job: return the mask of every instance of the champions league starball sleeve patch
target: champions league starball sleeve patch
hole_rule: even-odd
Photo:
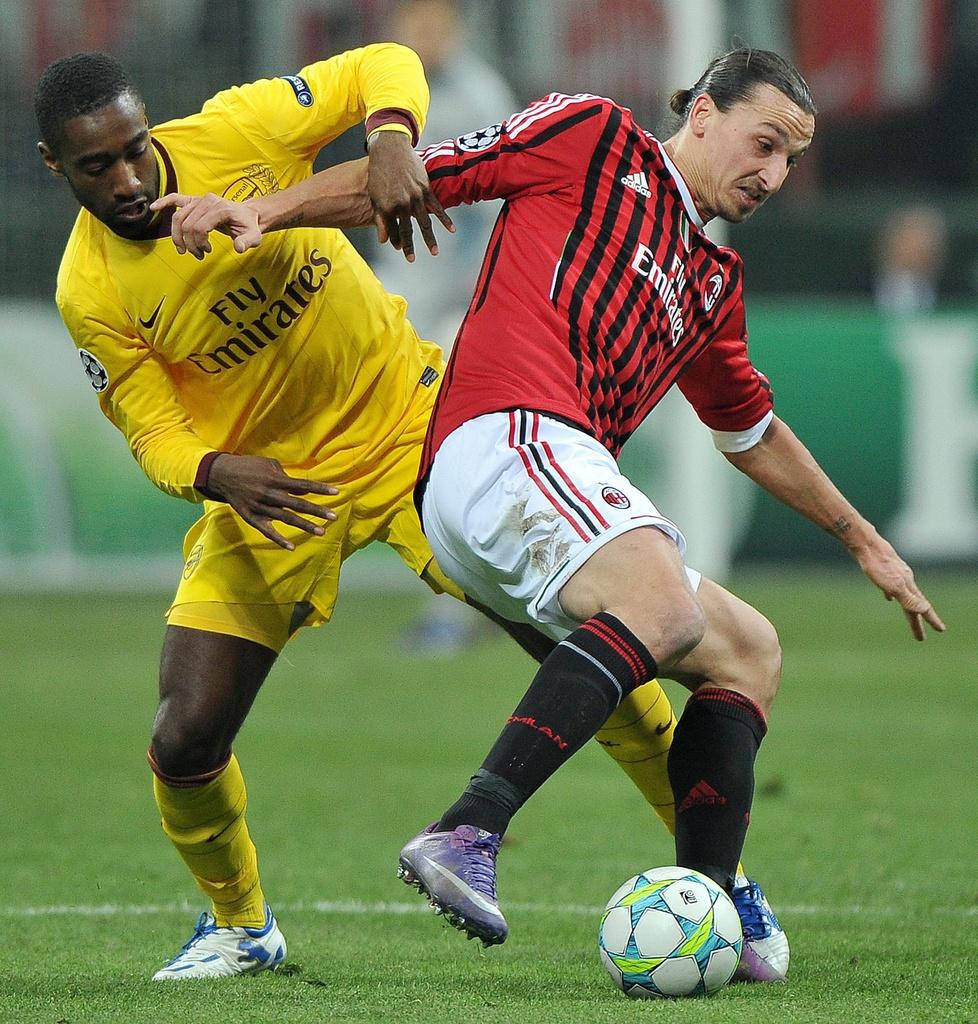
[[[103,365],[92,353],[85,349],[78,349],[84,370],[93,388],[97,393],[101,393],[107,388],[109,381],[108,373]]]
[[[493,146],[501,136],[503,128],[502,124],[495,124],[479,130],[470,132],[457,138],[456,143],[459,150],[467,152],[479,152]]]
[[[281,77],[290,84],[295,94],[298,103],[304,107],[310,107],[314,102],[314,97],[307,83],[301,76],[295,75],[286,75]]]

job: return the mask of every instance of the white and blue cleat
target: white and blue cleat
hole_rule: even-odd
[[[177,954],[152,976],[154,981],[182,979],[217,978],[277,969],[284,962],[287,950],[286,942],[271,911],[266,904],[264,924],[259,928],[237,927],[217,927],[213,915],[204,911],[198,919],[192,936]]]
[[[772,910],[759,884],[743,875],[738,875],[730,894],[741,920],[744,937],[744,943],[740,963],[733,977],[733,981],[762,982],[780,982],[786,979],[789,964],[790,954],[787,937]]]

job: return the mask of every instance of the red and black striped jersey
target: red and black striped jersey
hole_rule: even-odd
[[[475,292],[455,344],[428,433],[421,469],[423,477],[443,439],[464,421],[489,412],[521,407],[555,415],[586,429],[617,456],[624,442],[675,382],[704,422],[718,432],[746,432],[771,414],[770,386],[748,359],[742,289],[742,260],[733,250],[716,245],[704,234],[688,188],[659,141],[636,124],[629,110],[599,96],[550,94],[502,123],[425,149],[422,154],[434,192],[446,207],[497,197],[506,200],[491,237]]]

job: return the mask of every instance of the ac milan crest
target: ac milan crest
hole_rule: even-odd
[[[719,272],[713,274],[709,279],[706,286],[703,302],[705,311],[710,312],[713,308],[723,289],[724,282],[723,275]]]
[[[622,509],[626,509],[630,507],[631,503],[627,495],[619,489],[609,486],[605,486],[602,491],[602,499],[609,505],[615,508]]]

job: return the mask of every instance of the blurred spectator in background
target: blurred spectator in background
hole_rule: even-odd
[[[420,145],[433,144],[503,120],[521,106],[500,74],[473,52],[467,42],[462,6],[457,0],[394,0],[385,36],[414,49],[422,59],[430,91],[429,113]],[[439,238],[439,255],[435,263],[423,245],[418,247],[416,264],[407,264],[399,252],[385,245],[371,259],[372,268],[388,290],[405,296],[409,303],[409,318],[421,337],[437,342],[448,353],[474,290],[489,238],[501,201],[458,207],[452,214],[457,233]],[[423,616],[409,628],[404,639],[407,646],[447,654],[470,645],[495,628],[462,603],[432,600]]]
[[[461,3],[456,0],[394,0],[385,37],[413,48],[422,59],[431,94],[429,116],[420,145],[429,145],[502,120],[521,106],[500,74],[472,51],[468,44]],[[419,246],[418,262],[412,267],[392,248],[384,246],[370,262],[388,290],[404,295],[409,301],[409,317],[421,337],[437,342],[448,352],[472,294],[499,203],[488,203],[459,208],[453,215],[457,234],[440,239],[437,262],[429,263],[430,255]]]
[[[877,307],[885,313],[908,314],[930,311],[935,306],[939,296],[940,281],[947,255],[947,225],[943,214],[936,208],[926,205],[913,205],[896,210],[883,225],[877,249],[877,264],[874,285],[874,296]]]

